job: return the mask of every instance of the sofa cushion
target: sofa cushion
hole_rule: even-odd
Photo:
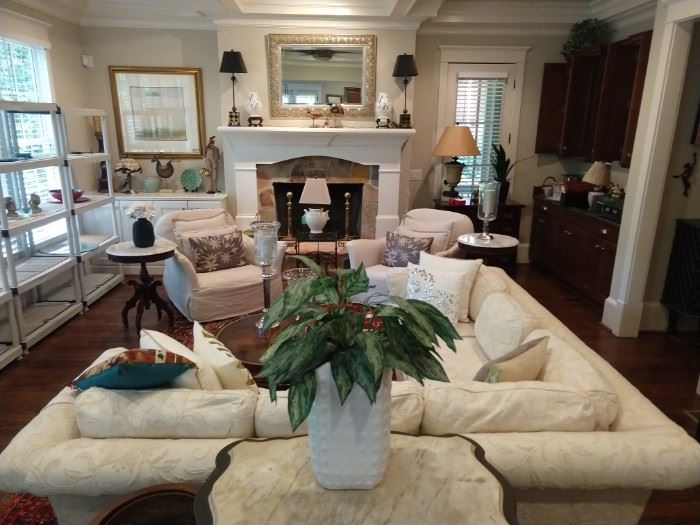
[[[308,428],[306,420],[293,434],[288,414],[288,391],[277,391],[277,402],[271,402],[268,389],[260,388],[255,415],[255,432],[257,437],[289,437],[293,435],[308,435]],[[392,381],[391,402],[391,431],[418,434],[423,414],[423,387],[414,380],[410,379],[403,381]]]
[[[483,381],[491,383],[526,381],[533,381],[537,379],[548,357],[548,336],[534,339],[522,344],[515,350],[483,365],[474,377],[474,381]]]
[[[196,362],[186,357],[161,349],[148,349],[137,348],[133,349],[125,349],[105,361],[92,366],[81,373],[70,385],[74,388],[84,390],[96,387],[102,387],[114,389],[132,389],[151,388],[165,385],[188,369],[196,368]]]
[[[448,433],[568,431],[573,432],[593,431],[595,427],[595,412],[592,401],[585,393],[566,385],[536,381],[491,384],[477,381],[454,383],[426,382],[424,394],[425,406],[421,429],[422,433],[436,435]]]
[[[422,266],[409,263],[408,268],[408,276],[406,292],[406,298],[422,300],[432,305],[447,317],[453,324],[457,323],[460,306],[461,290],[463,289],[466,276],[465,272],[445,272],[429,269]]]
[[[188,220],[187,218],[182,217],[172,220],[173,232],[176,238],[184,232],[198,231],[212,229],[216,229],[231,225],[230,216],[226,210],[221,209],[221,211],[213,216],[207,218],[193,219]]]
[[[193,257],[193,262],[197,272],[210,272],[242,266],[246,264],[242,240],[242,232],[239,230],[234,232],[226,231],[226,232],[194,236],[188,236],[188,240]]]
[[[525,338],[537,325],[537,319],[532,315],[524,310],[515,298],[504,292],[495,292],[486,297],[475,322],[475,333],[477,341],[487,360],[492,361],[518,348]]]
[[[211,391],[216,390],[221,390],[223,387],[216,374],[212,366],[205,360],[198,356],[185,346],[178,341],[167,335],[157,331],[152,330],[142,329],[140,333],[140,347],[147,348],[163,349],[186,357],[195,362],[197,368],[186,371],[171,382],[170,386],[176,388],[202,389]]]
[[[218,290],[225,288],[229,290],[240,288],[247,288],[253,286],[259,286],[262,294],[262,289],[261,268],[255,265],[249,264],[248,265],[222,270],[215,272],[201,273],[197,274],[197,279],[200,291],[213,289]]]
[[[563,384],[580,390],[586,393],[593,403],[596,416],[596,430],[608,430],[615,420],[619,409],[619,400],[615,391],[589,361],[570,345],[549,331],[550,330],[538,329],[531,332],[526,338],[526,342],[543,337],[549,337],[548,342],[549,357],[546,361],[540,374],[540,378],[544,381]]]
[[[223,387],[230,390],[245,389],[257,392],[257,386],[251,374],[248,370],[231,352],[227,347],[211,334],[204,330],[200,323],[195,321],[193,327],[193,347],[194,353],[209,363],[214,369]]]
[[[251,437],[254,431],[254,418],[257,395],[249,390],[222,390],[210,392],[201,390],[173,389],[118,391],[101,388],[93,388],[77,396],[75,404],[76,421],[82,437],[103,438],[206,438]]]
[[[384,266],[395,267],[405,267],[410,263],[418,264],[419,259],[419,255],[421,251],[429,251],[432,241],[432,237],[412,237],[392,232],[387,232],[383,262]]]
[[[395,230],[395,233],[414,238],[427,238],[432,239],[429,251],[434,254],[445,250],[448,246],[449,236],[450,236],[449,232],[440,231],[428,232],[414,230],[400,224]]]
[[[508,286],[506,282],[497,272],[494,268],[482,264],[480,267],[471,290],[470,299],[469,314],[472,320],[476,320],[478,316],[483,303],[486,297],[490,294],[496,292],[504,292],[508,291]]]
[[[480,267],[482,263],[482,259],[476,259],[472,260],[441,257],[429,254],[425,252],[421,252],[419,260],[420,265],[431,270],[436,270],[444,272],[459,272],[465,275],[462,288],[459,290],[460,296],[460,302],[458,319],[462,322],[469,322],[469,308],[471,291]]]

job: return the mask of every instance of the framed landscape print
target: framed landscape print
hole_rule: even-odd
[[[138,158],[149,158],[157,155],[172,158],[195,158],[203,156],[204,140],[204,123],[202,93],[202,74],[200,68],[110,66],[109,71],[120,155]]]

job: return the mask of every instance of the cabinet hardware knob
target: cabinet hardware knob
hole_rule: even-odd
[[[573,234],[573,233],[567,230],[563,230],[563,233],[569,236],[572,236]]]
[[[602,235],[606,235],[608,234],[608,230],[606,228],[602,228],[600,231],[600,232]]]
[[[547,211],[548,209],[548,207],[547,206],[543,206],[543,211]]]
[[[602,246],[598,244],[595,244],[595,248],[601,251],[605,251],[605,248]]]

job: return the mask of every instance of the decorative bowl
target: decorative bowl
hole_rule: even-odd
[[[49,190],[49,194],[50,194],[52,198],[59,202],[63,202],[62,193],[62,189],[55,189],[53,190]],[[77,202],[82,196],[84,192],[84,190],[76,188],[73,188],[72,191],[73,202]]]

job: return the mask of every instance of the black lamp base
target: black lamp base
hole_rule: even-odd
[[[410,113],[405,112],[400,115],[399,128],[411,128],[411,117]]]
[[[229,117],[228,126],[231,127],[240,127],[241,123],[240,122],[240,113],[237,111],[235,107],[230,111],[229,112]]]
[[[449,190],[447,190],[443,191],[443,196],[453,198],[460,198],[460,195],[453,187]]]

